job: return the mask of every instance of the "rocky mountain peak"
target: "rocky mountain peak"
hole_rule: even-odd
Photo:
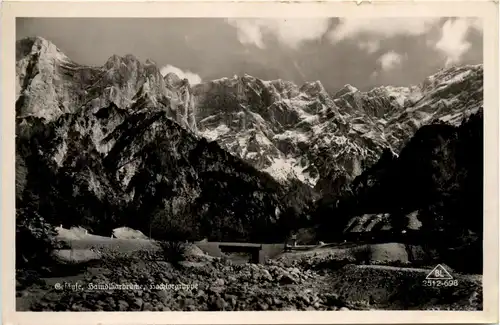
[[[258,78],[256,78],[253,76],[249,74],[245,73],[244,73],[242,77],[241,75],[241,80],[248,81],[253,81],[257,79]]]
[[[313,185],[321,178],[328,179],[320,184],[329,184],[332,175],[348,180],[358,175],[362,169],[375,162],[385,149],[397,154],[401,144],[411,137],[417,124],[426,123],[421,111],[411,118],[405,111],[419,102],[436,88],[448,86],[439,81],[425,93],[419,85],[406,87],[380,86],[364,93],[348,83],[331,98],[319,81],[306,83],[300,87],[292,82],[280,80],[265,81],[246,74],[241,77],[219,79],[198,86],[196,93],[197,103],[196,107],[198,124],[201,135],[216,141],[231,152],[281,180],[293,177]],[[434,102],[429,109],[440,114],[445,113]],[[250,135],[255,133],[259,135],[257,143]],[[459,108],[457,118],[463,115]]]
[[[305,83],[300,86],[286,79],[263,80],[248,74],[208,81],[192,86],[173,72],[163,76],[152,60],[142,63],[132,55],[110,57],[102,68],[92,68],[70,63],[69,59],[52,61],[41,64],[39,59],[26,54],[26,58],[17,61],[19,98],[17,105],[19,116],[33,115],[50,120],[62,114],[74,111],[83,105],[94,113],[112,104],[125,111],[162,110],[182,126],[201,136],[217,143],[234,155],[284,181],[292,177],[314,186],[319,179],[346,173],[341,178],[352,179],[359,171],[377,160],[385,148],[397,152],[419,127],[436,120],[461,121],[466,111],[479,109],[482,104],[482,66],[455,67],[439,71],[425,80],[421,85],[405,87],[381,86],[364,93],[348,83],[331,97],[319,80]],[[65,56],[48,41],[38,38],[18,41],[18,53],[44,52]]]
[[[16,58],[16,112],[18,116],[32,115],[45,118],[50,120],[60,115],[71,111],[77,108],[78,104],[73,105],[80,100],[82,84],[78,83],[92,77],[93,72],[91,68],[76,71],[77,65],[73,62],[59,49],[52,43],[40,37],[33,37],[17,41]],[[73,79],[73,74],[84,73],[77,78],[78,82]]]
[[[30,38],[18,41],[16,68],[16,83],[17,97],[16,108],[17,116],[22,118],[29,116],[42,118],[47,122],[55,120],[60,116],[67,113],[73,113],[81,109],[92,112],[97,112],[112,105],[124,111],[136,111],[145,109],[160,110],[166,111],[175,120],[185,127],[195,131],[195,126],[193,106],[194,102],[189,87],[180,87],[185,84],[176,76],[170,75],[171,79],[175,80],[176,86],[172,88],[172,81],[166,82],[159,69],[153,61],[149,60],[143,63],[130,53],[124,56],[113,55],[106,61],[102,67],[90,67],[74,63],[52,43],[42,38]]]
[[[114,68],[116,69],[120,69],[122,65],[130,68],[137,67],[135,68],[142,66],[142,64],[134,55],[130,54],[128,54],[124,56],[123,57],[115,54],[108,59],[104,65],[104,68],[109,70]]]
[[[172,88],[177,88],[183,85],[183,81],[178,75],[173,72],[170,72],[164,76],[164,80],[167,87]]]
[[[318,81],[308,82],[305,83],[300,87],[300,91],[306,93],[311,96],[316,96],[321,93],[326,94],[327,93],[324,87],[321,82],[322,81],[316,80]]]
[[[348,93],[354,93],[359,91],[357,88],[349,84],[345,84],[340,90],[335,93],[333,97],[334,99],[339,98]]]
[[[56,45],[49,41],[41,37],[29,37],[16,41],[16,61],[21,59],[27,56],[27,55],[36,56],[40,59],[47,59],[55,61],[71,61]]]
[[[123,59],[122,57],[116,54],[113,54],[113,55],[109,57],[104,65],[104,67],[109,68],[111,68],[115,66],[119,66],[121,63]]]
[[[157,66],[156,62],[148,58],[148,60],[147,58],[144,64],[146,65],[150,65]]]
[[[476,65],[467,65],[440,69],[438,72],[426,78],[420,86],[423,91],[431,91],[435,88],[443,87],[452,83],[457,83],[474,76],[475,75],[480,74],[482,77],[483,69],[483,64],[478,64]]]
[[[73,62],[51,43],[38,37],[19,41],[16,65],[17,100],[16,105],[16,217],[19,235],[34,224],[78,225],[87,228],[92,234],[109,236],[111,230],[124,226],[136,229],[154,240],[225,241],[282,243],[293,231],[313,245],[320,241],[339,242],[348,237],[344,232],[367,233],[352,237],[367,244],[383,241],[418,244],[419,237],[399,236],[409,215],[421,223],[425,251],[435,251],[427,242],[436,238],[452,247],[463,247],[468,231],[481,233],[483,208],[482,185],[483,116],[474,111],[482,111],[482,66],[455,67],[437,72],[418,86],[399,87],[381,86],[365,92],[347,84],[332,97],[318,80],[299,85],[285,80],[263,80],[247,74],[205,82],[193,86],[173,72],[163,76],[155,63],[149,60],[143,63],[132,55],[112,55],[102,67],[88,67]],[[300,270],[287,275],[274,273],[263,280],[298,284]],[[299,300],[314,302],[316,309],[331,309],[332,296],[317,296]],[[165,310],[166,305],[146,307],[146,301],[130,296],[128,301],[139,309]],[[211,300],[224,309],[239,300],[226,296]],[[228,285],[219,276],[217,287],[205,288],[216,295]],[[237,271],[235,267],[215,263],[213,268]],[[165,295],[152,300],[148,292],[140,297],[156,302],[167,299]],[[208,295],[203,308],[214,309]],[[406,263],[405,245],[401,244],[402,259]],[[322,264],[330,257],[324,256],[316,261]],[[422,257],[426,264],[439,261]],[[413,250],[410,257],[421,255],[419,250]],[[41,232],[37,226],[29,231],[33,234]],[[192,309],[186,299],[180,305]],[[80,309],[73,302],[68,300],[72,309]],[[258,309],[270,309],[264,302]],[[384,233],[388,222],[390,234]]]

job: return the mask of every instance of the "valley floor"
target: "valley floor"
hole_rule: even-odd
[[[425,284],[424,280],[432,268],[420,268],[380,265],[359,265],[346,258],[347,248],[331,246],[304,251],[280,254],[263,264],[235,262],[228,258],[214,257],[204,253],[197,246],[191,245],[186,254],[186,260],[175,266],[165,261],[153,249],[141,242],[141,250],[119,254],[104,250],[84,250],[78,240],[73,245],[80,247],[72,252],[59,252],[60,264],[43,274],[34,275],[27,271],[17,271],[17,311],[136,311],[281,310],[368,310],[372,309],[413,310],[437,309],[444,310],[480,310],[482,306],[481,276],[452,273],[457,285],[435,287]],[[67,263],[70,255],[80,262]],[[118,287],[118,285],[138,285],[133,288]],[[96,253],[100,258],[91,257]],[[135,245],[129,243],[129,248]]]

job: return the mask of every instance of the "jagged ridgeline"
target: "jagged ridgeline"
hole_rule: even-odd
[[[157,238],[180,236],[195,239],[273,241],[282,239],[286,231],[286,219],[299,215],[309,199],[303,183],[280,184],[271,177],[224,150],[215,142],[210,142],[192,132],[195,124],[190,117],[189,85],[168,74],[164,80],[152,62],[143,65],[131,56],[110,58],[103,68],[82,67],[73,63],[54,46],[43,39],[36,38],[18,42],[18,81],[16,159],[17,208],[31,206],[44,218],[54,224],[87,226],[95,233],[109,235],[112,228],[125,225],[141,230]],[[304,192],[302,199],[293,193]]]
[[[337,237],[348,237],[353,228],[357,226],[359,231],[366,231],[371,236],[394,236],[406,229],[417,230],[412,240],[440,249],[454,248],[453,267],[480,272],[482,268],[483,208],[483,113],[479,112],[464,120],[458,127],[443,123],[436,123],[421,127],[406,145],[398,157],[389,151],[384,152],[379,161],[356,178],[343,192],[333,196],[325,197],[317,202],[314,220],[331,231],[324,231],[318,235],[328,238]],[[410,225],[418,219],[419,226]],[[383,227],[393,230],[384,233]]]
[[[379,161],[361,174],[341,193],[318,201],[319,208],[326,210],[319,212],[317,217],[327,217],[323,222],[338,222],[346,224],[345,220],[365,214],[392,213],[394,219],[401,219],[413,212],[418,212],[419,219],[423,222],[423,226],[433,229],[440,229],[453,224],[458,227],[480,233],[482,232],[483,176],[483,113],[479,112],[469,117],[459,127],[443,123],[437,123],[421,127],[397,156],[389,151],[384,152]],[[335,214],[338,218],[327,218]],[[402,229],[407,225],[401,224]]]
[[[289,229],[316,223],[325,238],[338,238],[352,221],[370,215],[388,215],[396,224],[408,214],[416,215],[430,228],[477,229],[478,225],[463,225],[472,210],[450,208],[468,202],[460,198],[482,192],[482,154],[474,150],[482,146],[482,135],[479,131],[483,101],[483,66],[477,65],[442,69],[418,85],[407,87],[380,86],[365,93],[348,84],[331,96],[318,80],[300,86],[281,80],[264,81],[248,75],[211,80],[193,86],[173,73],[162,76],[154,61],[141,62],[131,55],[113,56],[101,67],[88,67],[75,63],[50,42],[41,38],[18,40],[16,53],[17,173],[18,206],[35,205],[45,219],[57,224],[90,226],[95,232],[107,233],[113,227],[127,225],[158,237],[173,236],[173,230],[194,237],[209,237],[222,240],[280,240]],[[479,212],[479,197],[475,197],[469,208]],[[474,212],[473,220],[482,219],[482,214]],[[468,139],[463,130],[472,132]]]

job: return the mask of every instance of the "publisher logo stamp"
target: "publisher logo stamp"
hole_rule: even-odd
[[[453,278],[453,277],[450,273],[445,267],[439,264],[428,273],[423,283],[424,286],[443,287],[458,286],[458,280]]]

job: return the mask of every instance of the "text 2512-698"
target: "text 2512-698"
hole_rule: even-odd
[[[458,280],[454,279],[440,280],[429,280],[427,279],[423,281],[423,285],[426,286],[441,287],[445,287],[458,286]]]

